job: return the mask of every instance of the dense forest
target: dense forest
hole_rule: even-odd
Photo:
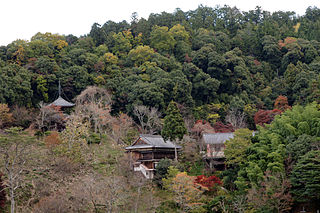
[[[38,33],[28,41],[18,40],[0,48],[0,148],[1,152],[0,189],[0,210],[23,212],[283,212],[298,211],[303,205],[311,212],[319,209],[320,189],[320,8],[310,6],[303,16],[281,11],[271,13],[260,8],[246,12],[227,6],[213,8],[200,5],[197,9],[185,12],[177,8],[173,13],[150,14],[149,19],[139,18],[137,13],[132,14],[130,23],[108,21],[102,25],[94,23],[87,35],[81,36]],[[154,181],[145,180],[131,172],[123,147],[129,145],[139,133],[160,134],[169,139],[174,139],[184,147],[177,161],[162,160]],[[202,132],[235,132],[235,138],[226,143],[226,171],[213,171],[207,168],[202,160],[200,139]],[[46,105],[57,99],[59,81],[63,89],[62,97],[76,103],[76,107],[68,111],[68,117],[60,108]]]

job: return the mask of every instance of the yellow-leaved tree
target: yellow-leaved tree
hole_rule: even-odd
[[[13,121],[12,113],[8,112],[10,111],[10,109],[7,104],[0,104],[0,128],[6,127],[8,125]]]
[[[66,127],[61,133],[61,144],[56,147],[55,151],[60,155],[66,156],[72,160],[73,161],[77,162],[81,162],[85,160],[84,157],[86,152],[88,148],[87,143],[87,139],[89,136],[89,130],[90,126],[88,122],[84,122],[81,117],[74,114],[68,118],[67,124],[66,122]]]
[[[203,196],[203,193],[206,189],[197,184],[195,184],[195,176],[190,176],[185,172],[181,172],[175,173],[178,171],[174,168],[170,166],[169,168],[168,179],[164,179],[163,181],[164,183],[164,187],[174,194],[173,198],[175,202],[179,205],[183,212],[186,212],[192,209],[197,209],[203,205],[201,201]],[[171,173],[172,174],[173,174],[176,173],[176,175],[175,177],[169,177]]]

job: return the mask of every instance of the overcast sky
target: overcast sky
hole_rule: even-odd
[[[71,34],[78,36],[89,33],[91,28],[92,24],[96,22],[102,24],[109,20],[118,21],[126,20],[129,21],[132,13],[137,12],[140,17],[147,18],[150,13],[159,13],[163,11],[172,12],[177,8],[187,11],[196,9],[201,4],[211,7],[227,5],[236,7],[243,11],[253,10],[257,5],[270,12],[282,10],[283,11],[293,11],[302,16],[308,6],[315,6],[320,7],[320,0],[156,0],[63,0],[0,0],[0,6],[1,10],[0,15],[0,45],[6,45],[17,39],[23,39],[28,40],[38,32],[48,32],[68,35]]]

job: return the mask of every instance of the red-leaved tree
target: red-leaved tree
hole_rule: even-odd
[[[215,132],[220,133],[234,132],[235,131],[233,126],[231,125],[233,124],[223,124],[223,123],[219,121],[215,123],[213,127],[215,131]]]
[[[213,176],[206,177],[205,175],[200,175],[199,177],[198,175],[194,181],[195,184],[198,184],[208,189],[208,191],[215,191],[216,187],[222,185],[222,181],[217,177],[213,175]]]
[[[288,109],[291,109],[291,107],[289,106],[287,97],[279,95],[275,101],[273,110],[259,110],[259,111],[255,113],[254,120],[256,125],[264,126],[265,124],[269,124],[273,121],[275,116],[278,115],[279,115],[283,112]]]
[[[255,113],[254,120],[256,125],[264,126],[266,124],[270,124],[273,120],[275,116],[281,114],[282,111],[278,109],[275,109],[271,110],[259,110],[259,111]]]

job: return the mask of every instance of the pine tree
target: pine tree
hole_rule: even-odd
[[[164,125],[161,133],[163,138],[168,141],[168,139],[172,141],[181,140],[183,137],[187,132],[184,121],[181,115],[176,102],[172,101],[171,101],[168,106],[164,120]],[[175,147],[175,160],[177,160],[177,155],[176,144]]]

